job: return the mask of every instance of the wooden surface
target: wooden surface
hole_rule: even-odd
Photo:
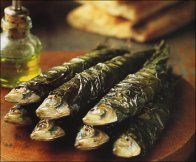
[[[3,117],[7,112],[12,105],[12,104],[4,101],[4,96],[10,90],[5,88],[1,88],[1,160],[10,161],[91,161],[95,160],[106,161],[129,161],[126,159],[117,158],[111,154],[111,146],[107,145],[99,150],[85,152],[76,150],[72,145],[73,143],[74,136],[68,139],[67,135],[59,141],[51,142],[39,142],[30,140],[29,135],[33,128],[34,127],[23,128],[17,127],[13,125],[3,122]],[[151,151],[145,158],[141,159],[134,159],[133,161],[137,160],[154,161],[160,161],[167,160],[169,161],[176,160],[174,161],[187,159],[189,155],[194,149],[195,129],[195,91],[191,84],[195,84],[190,80],[186,80],[182,79],[179,84],[175,98],[175,103],[173,109],[172,116],[167,128],[166,129],[160,139],[155,146]],[[53,52],[47,53],[48,52],[42,54],[41,63],[43,71],[47,70],[50,67],[61,63],[71,58],[76,56],[82,53],[74,52]],[[188,69],[193,67],[188,65],[186,70],[190,70]],[[72,127],[72,125],[68,125],[67,127]]]

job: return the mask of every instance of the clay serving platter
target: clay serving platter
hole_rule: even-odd
[[[13,104],[4,101],[4,96],[8,93],[10,89],[5,88],[1,88],[1,160],[4,161],[130,161],[130,159],[124,159],[115,157],[112,153],[111,148],[111,144],[108,144],[102,148],[92,151],[82,151],[76,150],[73,146],[75,134],[71,134],[70,135],[68,131],[66,136],[57,141],[49,142],[40,142],[31,140],[29,136],[34,127],[19,127],[4,122],[3,117],[8,111]],[[169,123],[167,127],[163,133],[153,149],[143,158],[135,158],[131,160],[135,161],[170,161],[174,160],[177,161],[186,160],[194,148],[195,130],[195,90],[186,80],[182,79],[179,82],[178,88],[176,90],[175,103],[172,109],[172,115]],[[83,52],[44,52],[41,57],[41,65],[44,72],[50,67],[57,65],[69,60],[69,59],[77,56],[83,54]],[[70,124],[65,126],[72,129],[74,126]]]

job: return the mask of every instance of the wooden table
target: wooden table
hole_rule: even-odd
[[[59,141],[53,142],[39,142],[30,140],[29,135],[34,127],[23,128],[17,127],[3,122],[3,117],[7,112],[12,105],[12,104],[4,101],[4,96],[9,90],[5,88],[1,88],[1,160],[10,161],[92,161],[96,160],[103,161],[129,161],[126,159],[117,158],[111,154],[111,146],[107,145],[101,149],[93,151],[85,152],[76,150],[73,146],[74,136],[69,139],[65,137]],[[194,83],[193,82],[194,78],[190,75],[190,71],[194,68],[190,62],[195,62],[191,60],[187,64],[183,64],[184,67],[186,65],[186,77],[180,81],[177,91],[175,99],[175,103],[171,119],[166,129],[160,139],[152,150],[145,158],[141,159],[135,159],[133,160],[157,161],[170,160],[168,161],[176,160],[186,160],[194,148],[195,130],[195,91],[193,87]],[[50,67],[61,63],[81,54],[81,52],[43,52],[41,59],[41,63],[43,71],[47,70]],[[177,73],[180,66],[179,64],[175,64],[174,68]],[[172,58],[170,62],[174,62]],[[68,125],[69,128],[72,125]],[[183,62],[187,60],[185,59]]]

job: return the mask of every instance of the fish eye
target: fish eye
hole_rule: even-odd
[[[94,108],[89,111],[95,111],[95,108]]]
[[[15,112],[15,110],[17,109],[14,108],[10,109],[10,112]]]
[[[46,124],[44,123],[43,123],[38,126],[41,128],[46,128]]]
[[[43,129],[48,127],[49,125],[48,121],[40,121],[42,122],[38,123],[37,128],[37,130]]]
[[[19,112],[19,110],[15,108],[11,108],[13,109],[10,109],[10,112],[14,113]]]
[[[86,126],[85,131],[89,131],[89,127],[88,129]]]
[[[39,130],[43,129],[47,127],[46,123],[40,123],[39,125],[38,123],[37,130]]]

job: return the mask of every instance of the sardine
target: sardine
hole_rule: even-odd
[[[155,143],[164,129],[165,128],[170,116],[170,111],[172,107],[174,92],[175,87],[173,83],[168,83],[170,84],[165,83],[164,88],[161,94],[160,94],[154,98],[153,102],[148,103],[143,109],[140,115],[135,118],[134,122],[130,122],[124,130],[122,131],[120,136],[116,138],[116,141],[114,142],[113,149],[113,153],[117,156],[126,158],[130,158],[134,156],[144,156],[149,149],[152,148]]]
[[[69,62],[65,62],[65,63],[59,66],[54,67],[50,69],[46,72],[41,74],[34,78],[29,81],[20,83],[17,87],[13,89],[5,96],[5,100],[19,104],[25,104],[34,103],[43,100],[49,93],[51,91],[58,87],[75,76],[75,74],[80,72],[100,62],[103,62],[117,56],[124,54],[128,52],[128,50],[124,49],[117,49],[106,47],[100,47],[83,56],[76,58],[71,59]]]
[[[153,56],[144,64],[143,68],[134,74],[130,74],[113,88],[96,104],[94,108],[91,109],[83,119],[83,123],[90,125],[104,125],[116,122],[121,122],[121,121],[134,116],[140,113],[145,104],[151,101],[157,93],[159,93],[162,87],[162,83],[163,83],[167,74],[167,62],[169,55],[168,47],[162,43],[157,49]]]

